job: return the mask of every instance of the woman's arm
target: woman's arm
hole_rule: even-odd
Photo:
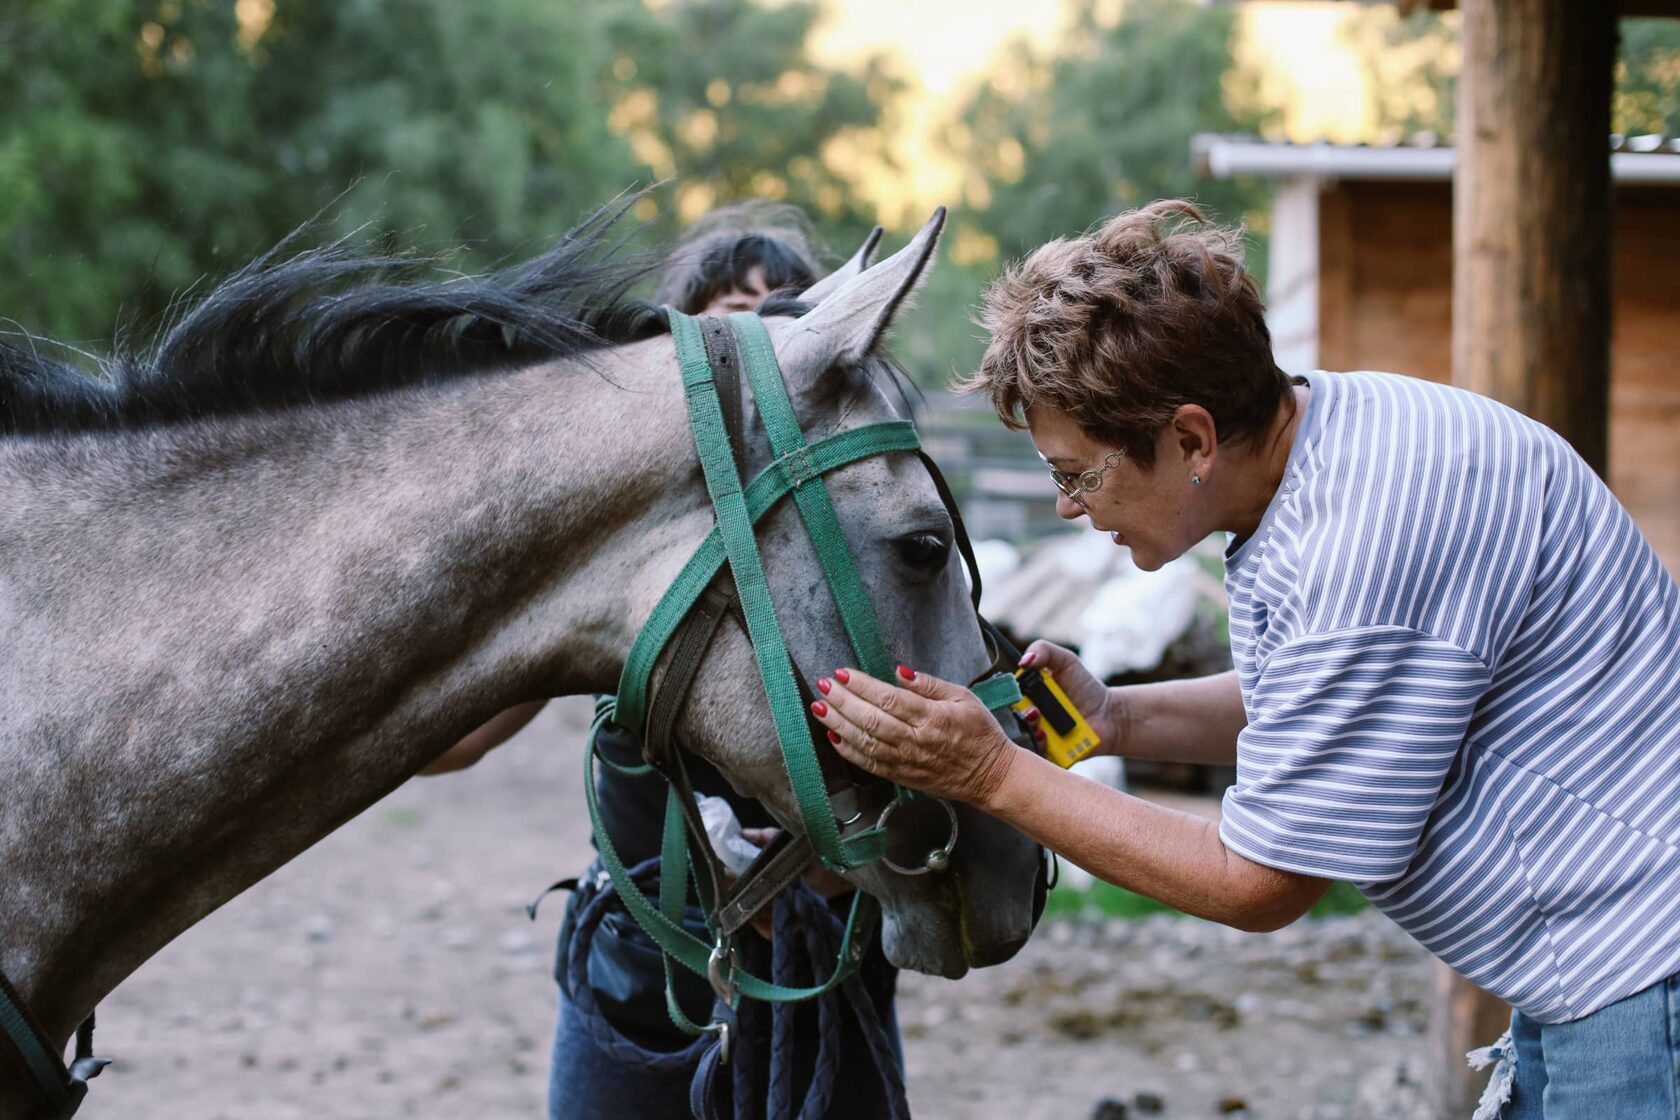
[[[841,754],[866,770],[929,794],[965,801],[1014,825],[1043,844],[1108,882],[1152,897],[1185,912],[1248,930],[1275,929],[1303,915],[1328,887],[1328,880],[1278,870],[1253,862],[1225,847],[1213,822],[1154,805],[1073,774],[1011,743],[972,692],[934,677],[902,670],[898,687],[874,680],[859,670],[842,670],[818,683],[826,698],[812,708]],[[1196,699],[1199,694],[1178,692],[1156,706],[1158,742],[1171,739],[1184,698]]]
[[[1302,916],[1326,891],[1330,881],[1278,870],[1249,860],[1224,847],[1216,822],[1150,803],[1068,772],[1030,752],[1014,749],[1001,782],[977,807],[1014,825],[1042,844],[1105,881],[1155,899],[1183,912],[1250,931],[1276,930]]]
[[[546,704],[546,699],[517,705],[498,714],[457,742],[421,770],[420,774],[428,776],[452,772],[472,766],[492,749],[502,744],[529,723]]]

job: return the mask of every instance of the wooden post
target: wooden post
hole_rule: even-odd
[[[1615,4],[1555,0],[1461,0],[1463,56],[1455,131],[1459,162],[1454,182],[1453,383],[1508,403],[1560,432],[1601,476],[1607,469],[1611,300],[1610,237],[1609,107],[1616,39]],[[1494,1041],[1508,1015],[1503,1005],[1439,964],[1431,1023],[1437,1103],[1443,1117],[1468,1116],[1486,1079],[1465,1067],[1464,1051]]]
[[[1453,382],[1510,404],[1561,433],[1600,475],[1607,464],[1610,316],[1610,236],[1609,109],[1616,36],[1614,4],[1550,0],[1462,0],[1463,63],[1459,84],[1454,216]]]

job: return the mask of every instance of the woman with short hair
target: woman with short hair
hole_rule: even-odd
[[[1196,680],[1107,689],[1066,649],[1034,642],[1022,661],[1050,668],[1113,754],[1237,766],[1216,824],[1078,778],[1011,743],[968,690],[903,667],[895,683],[843,668],[819,682],[818,715],[845,757],[882,777],[993,812],[1107,881],[1242,930],[1273,930],[1303,915],[1335,879],[1346,879],[1450,966],[1515,1007],[1493,1086],[1509,1117],[1680,1118],[1680,590],[1609,489],[1556,433],[1493,401],[1448,386],[1377,372],[1286,375],[1274,364],[1262,303],[1232,232],[1207,226],[1191,204],[1172,200],[1117,216],[1091,235],[1048,244],[998,278],[984,297],[990,345],[968,388],[988,394],[1005,424],[1026,429],[1050,469],[1063,518],[1088,517],[1150,571],[1223,531],[1234,672]]]

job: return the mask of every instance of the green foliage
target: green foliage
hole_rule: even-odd
[[[1130,0],[1117,21],[1107,23],[1090,0],[1075,6],[1070,28],[1057,50],[1047,55],[1023,41],[1012,44],[999,67],[1008,82],[983,85],[967,102],[946,140],[973,172],[966,203],[955,211],[948,244],[985,244],[989,251],[961,253],[931,282],[924,309],[908,317],[900,350],[918,375],[935,383],[977,367],[985,340],[970,318],[982,288],[1005,260],[1017,258],[1051,238],[1075,235],[1117,212],[1163,197],[1194,197],[1212,221],[1263,223],[1271,186],[1260,181],[1223,181],[1198,178],[1190,164],[1190,137],[1199,132],[1258,131],[1271,117],[1258,104],[1252,81],[1235,67],[1231,50],[1237,15],[1234,7],[1183,0]],[[1264,239],[1253,238],[1249,263],[1264,278]]]
[[[1181,912],[1155,900],[1098,880],[1085,887],[1077,887],[1065,879],[1047,898],[1045,920],[1062,919],[1100,920],[1113,918],[1132,919],[1158,914],[1187,917]],[[1307,917],[1319,918],[1352,914],[1368,908],[1369,901],[1351,884],[1337,881],[1331,884],[1329,889],[1309,911]]]
[[[1615,90],[1612,102],[1612,130],[1626,135],[1653,134],[1672,136],[1680,134],[1680,20],[1650,18],[1619,20],[1620,37]]]
[[[1196,197],[1214,216],[1235,221],[1264,204],[1269,195],[1264,184],[1199,179],[1190,166],[1189,138],[1198,131],[1258,131],[1268,118],[1250,99],[1228,98],[1228,86],[1241,83],[1233,70],[1231,44],[1238,15],[1233,7],[1182,0],[1131,0],[1117,21],[1105,24],[1091,2],[1080,3],[1061,51],[1047,59],[1022,42],[1015,46],[1016,89],[983,88],[967,106],[957,144],[991,187],[971,203],[971,215],[1006,257],[1018,256],[1052,237],[1075,234],[1115,212],[1164,197]]]
[[[812,57],[810,43],[821,0],[689,0],[649,5],[641,0],[242,0],[15,0],[0,6],[0,313],[34,331],[102,344],[122,319],[148,330],[174,297],[237,268],[317,214],[324,217],[299,245],[351,232],[450,256],[452,265],[472,271],[531,252],[628,187],[661,179],[670,184],[637,212],[659,239],[711,206],[768,194],[807,208],[837,257],[849,254],[875,219],[855,186],[864,173],[893,173],[883,129],[906,85],[881,59],[841,68]],[[1015,52],[1023,81],[979,91],[950,139],[977,170],[973,197],[953,215],[944,260],[899,331],[899,355],[928,384],[974,367],[983,344],[970,309],[1002,258],[1158,195],[1197,194],[1224,218],[1242,217],[1261,197],[1247,186],[1194,180],[1188,167],[1188,137],[1197,130],[1257,128],[1260,116],[1230,110],[1232,10],[1180,0],[1132,0],[1119,23],[1104,22],[1087,3],[1058,53]]]
[[[874,215],[855,198],[836,144],[850,156],[869,155],[880,164],[887,160],[878,129],[883,108],[901,93],[904,84],[880,58],[867,60],[858,74],[826,65],[810,56],[807,44],[821,8],[813,2],[768,5],[757,0],[690,0],[651,11],[636,4],[619,5],[610,23],[619,123],[638,137],[658,176],[673,178],[683,218],[692,219],[714,206],[765,196],[795,204],[810,212],[841,251],[848,253],[874,223]]]
[[[1388,134],[1430,131],[1446,137],[1452,135],[1460,61],[1459,22],[1454,16],[1421,11],[1403,19],[1381,5],[1358,14],[1350,24],[1349,39],[1363,60],[1373,98],[1373,115],[1378,129]],[[1628,135],[1653,134],[1672,136],[1680,132],[1680,22],[1670,19],[1628,19],[1618,20],[1619,42],[1609,131]]]
[[[1363,9],[1351,19],[1345,37],[1361,59],[1366,72],[1372,116],[1378,130],[1389,136],[1432,132],[1442,137],[1450,136],[1456,108],[1456,86],[1459,63],[1458,23],[1437,13],[1421,11],[1403,17],[1387,6]]]
[[[824,152],[833,140],[871,131],[897,84],[878,62],[856,75],[813,64],[805,45],[817,10],[813,4],[704,0],[652,9],[637,0],[504,0],[487,6],[442,0],[279,0],[274,5],[186,0],[32,0],[0,9],[0,306],[30,330],[72,338],[108,338],[119,313],[149,324],[176,293],[236,268],[319,212],[327,215],[309,241],[354,231],[454,257],[454,265],[474,271],[545,245],[584,215],[631,186],[665,176],[677,184],[663,195],[667,215],[679,190],[708,205],[768,193],[813,208],[848,245],[873,223]],[[651,233],[673,233],[669,218]]]

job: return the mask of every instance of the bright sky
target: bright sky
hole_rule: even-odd
[[[984,80],[995,54],[1009,39],[1024,35],[1041,45],[1053,45],[1064,18],[1063,3],[1049,0],[830,0],[828,20],[817,30],[816,55],[841,62],[881,50],[901,56],[907,72],[919,80],[898,154],[909,178],[882,185],[876,199],[886,217],[918,221],[934,204],[953,201],[959,189],[963,170],[940,158],[924,137],[975,82]],[[1257,0],[1241,5],[1244,22],[1240,51],[1260,65],[1273,98],[1288,107],[1284,131],[1293,138],[1355,139],[1363,133],[1367,113],[1364,80],[1356,57],[1340,39],[1342,28],[1355,6],[1306,0]]]

